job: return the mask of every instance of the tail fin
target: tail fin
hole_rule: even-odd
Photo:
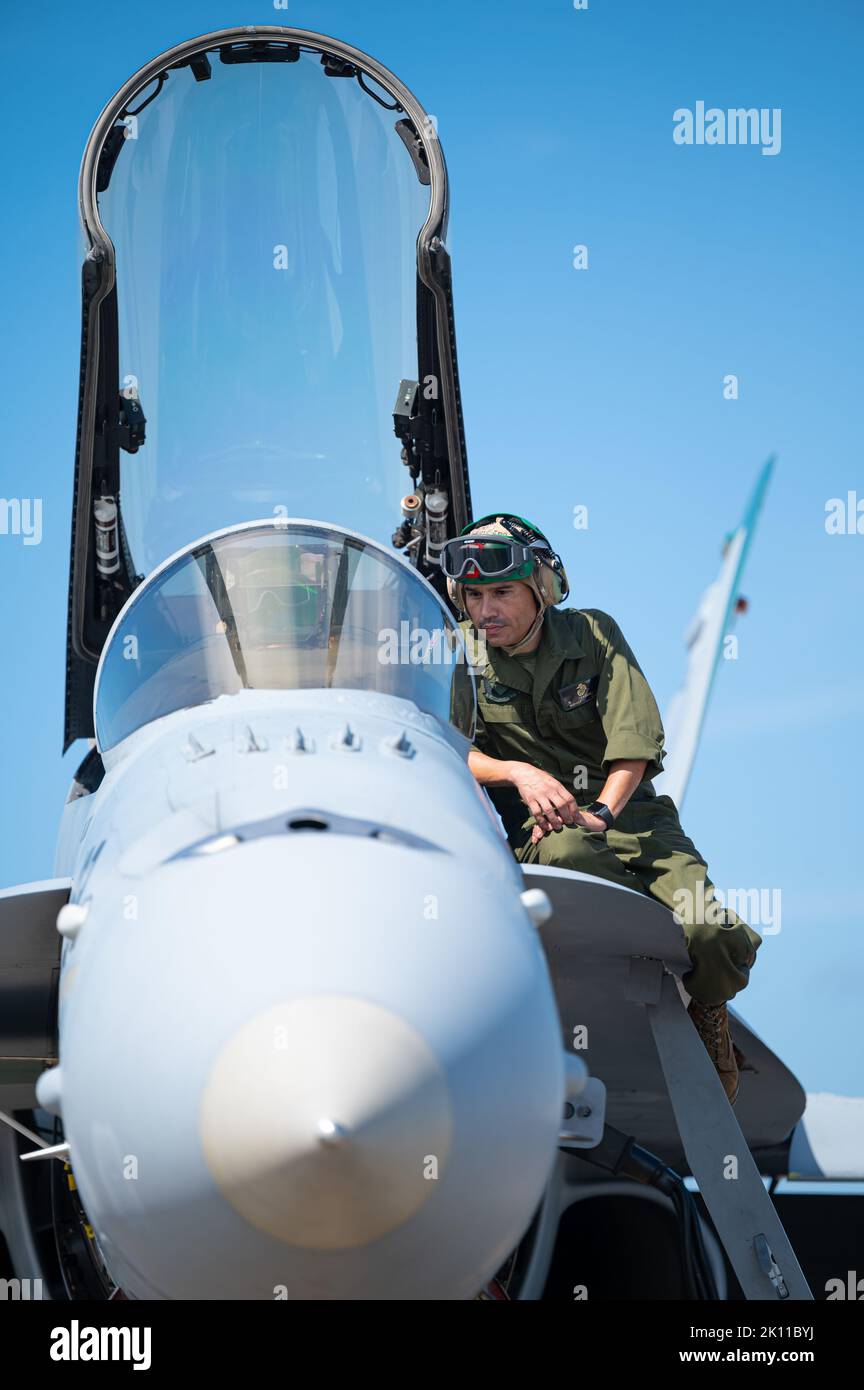
[[[703,594],[685,637],[689,655],[684,682],[669,704],[664,720],[667,748],[664,770],[653,782],[656,792],[670,796],[680,809],[689,781],[724,640],[733,624],[739,601],[739,583],[775,460],[773,453],[764,464],[741,521],[735,530],[727,535],[723,548],[723,562],[718,577]]]

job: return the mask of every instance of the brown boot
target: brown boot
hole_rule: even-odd
[[[739,1091],[739,1074],[738,1057],[744,1060],[742,1055],[733,1045],[730,1034],[726,1003],[715,1005],[706,1005],[691,997],[688,1012],[717,1071],[730,1104],[734,1106]]]

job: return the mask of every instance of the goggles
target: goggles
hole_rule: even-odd
[[[256,614],[265,600],[270,600],[271,608],[274,603],[280,608],[293,611],[309,608],[316,608],[319,591],[318,586],[300,583],[293,585],[288,585],[251,591],[246,598],[246,613]]]
[[[454,580],[481,581],[507,577],[511,579],[528,579],[533,572],[539,551],[548,551],[548,545],[538,542],[528,545],[501,537],[481,538],[467,536],[447,540],[440,553],[440,566],[445,576]]]

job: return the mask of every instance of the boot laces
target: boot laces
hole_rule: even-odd
[[[700,1025],[699,1030],[710,1049],[714,1061],[718,1060],[723,1050],[723,1036],[727,1019],[725,1004],[711,1006],[699,1004],[697,1011],[697,1017]]]

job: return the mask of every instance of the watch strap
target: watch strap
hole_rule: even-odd
[[[583,809],[588,813],[592,814],[603,820],[606,824],[607,828],[611,828],[615,821],[615,818],[609,807],[603,802],[597,800]]]

